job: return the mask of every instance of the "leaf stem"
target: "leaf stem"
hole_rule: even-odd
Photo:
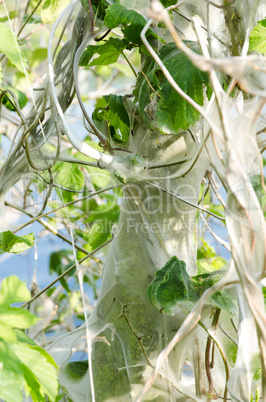
[[[132,71],[135,77],[136,78],[137,78],[137,74],[132,64],[124,53],[123,50],[121,54],[122,54],[122,55],[125,59]]]
[[[101,37],[97,38],[97,37],[94,39],[96,43],[97,42],[102,41],[111,31],[111,29],[108,29]]]

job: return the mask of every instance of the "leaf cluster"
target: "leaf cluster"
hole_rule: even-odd
[[[185,262],[180,260],[176,257],[172,257],[165,265],[163,268],[157,271],[154,279],[147,288],[147,295],[151,303],[158,309],[165,314],[174,315],[178,307],[181,307],[185,311],[189,311],[205,291],[217,283],[225,273],[225,270],[217,270],[213,272],[198,275],[190,277],[187,272]],[[219,291],[209,298],[208,302],[217,308],[224,309],[232,315],[236,312],[236,306],[232,298],[233,294],[230,290],[224,290],[223,291]]]
[[[57,367],[54,361],[50,355],[23,332],[24,329],[28,328],[37,323],[39,319],[30,312],[20,307],[10,307],[11,304],[24,302],[30,300],[31,296],[25,284],[14,275],[12,275],[3,280],[0,291],[0,398],[8,402],[19,402],[24,400],[23,390],[27,397],[29,394],[34,402],[46,401],[46,395],[51,401],[55,401],[58,389],[57,372]]]
[[[111,30],[120,27],[123,35],[122,39],[111,37],[107,40],[102,41],[103,43],[96,45],[89,45],[85,50],[80,61],[80,66],[85,66],[109,65],[115,63],[124,50],[131,50],[136,47],[140,48],[140,52],[146,53],[146,50],[141,41],[140,34],[146,23],[145,18],[134,10],[130,10],[118,4],[112,4],[107,9],[104,4],[104,24]],[[148,39],[151,40],[157,39],[157,35],[149,28],[147,35]],[[91,61],[92,57],[96,54],[100,55]]]

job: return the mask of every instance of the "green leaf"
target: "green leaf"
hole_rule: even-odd
[[[258,385],[257,383],[255,397],[255,402],[259,402],[260,398],[260,389]]]
[[[7,402],[23,402],[22,383],[21,385],[22,380],[20,381],[15,378],[12,372],[13,371],[6,371],[2,369],[0,369],[0,396],[1,400],[3,400]]]
[[[12,91],[14,94],[16,98],[21,109],[23,109],[26,105],[28,101],[28,99],[26,95],[21,91],[17,89],[10,86],[3,88],[6,90],[8,89]],[[5,105],[6,108],[12,111],[15,111],[16,109],[11,103],[9,100],[9,99],[14,102],[13,100],[13,96],[9,93],[8,93],[4,95],[1,102]]]
[[[166,8],[173,5],[177,4],[176,0],[160,0],[160,1],[165,8]],[[178,10],[178,8],[175,9]]]
[[[226,352],[226,354],[228,361],[234,365],[236,361],[237,356],[238,346],[232,343],[228,348]]]
[[[208,272],[212,272],[221,268],[225,265],[226,261],[225,259],[220,256],[217,256],[214,247],[213,247],[207,243],[204,239],[201,239],[202,245],[201,247],[198,247],[197,254],[197,274],[203,274]]]
[[[63,249],[55,252],[52,252],[50,255],[49,266],[49,270],[50,274],[56,273],[58,275],[62,274],[66,269],[73,265],[73,254],[72,250],[67,250]],[[64,276],[63,278],[60,279],[60,282],[66,291],[69,293],[71,292],[69,288],[66,280]],[[75,273],[74,269],[71,273],[70,271],[67,276],[69,277]]]
[[[22,331],[18,329],[13,330],[16,334],[17,338],[19,342],[28,344],[33,349],[34,349],[40,353],[53,367],[57,369],[58,368],[54,360],[50,354],[44,349],[39,346],[28,336]]]
[[[45,397],[41,394],[40,389],[40,385],[35,377],[27,366],[22,363],[21,364],[21,368],[22,366],[25,382],[24,384],[27,397],[30,393],[33,402],[45,402]]]
[[[126,110],[124,105],[122,96],[113,95],[103,96],[108,105],[108,113],[109,111],[108,121],[110,126],[113,130],[111,129],[110,132],[113,139],[118,141],[127,142],[129,136],[129,132],[130,124],[128,114]]]
[[[0,63],[0,85],[2,83],[3,75],[2,65]]]
[[[154,91],[159,89],[158,85],[159,83],[157,78],[154,73],[155,67],[155,62],[152,57],[147,57],[144,62],[142,69],[138,74],[134,91],[133,92],[134,98],[135,96],[134,102],[138,104],[139,113],[142,118],[150,128],[156,125],[156,122],[153,120],[156,120],[156,106],[152,114],[153,115],[147,115],[145,109],[148,104],[150,104],[152,99],[156,99],[154,93],[155,92],[151,93],[151,89],[149,84],[153,85]]]
[[[213,272],[207,273],[202,274],[191,277],[191,280],[194,291],[199,297],[209,288],[216,284],[222,277],[226,273],[226,269],[220,269]],[[231,315],[236,314],[237,308],[235,303],[236,297],[235,293],[233,289],[224,289],[226,290],[219,291],[209,298],[209,302],[210,302],[219,308],[227,311]]]
[[[46,0],[42,7],[41,14],[41,18],[43,23],[50,23],[54,22],[64,9],[69,5],[71,0]]]
[[[53,402],[55,399],[57,394],[58,388],[57,373],[55,368],[40,352],[30,345],[23,343],[10,344],[13,351],[26,368],[26,374],[24,369],[25,380],[28,384],[30,389],[37,381],[38,388],[34,387],[33,390],[37,395],[41,395],[42,399],[46,394]]]
[[[259,381],[261,379],[262,375],[262,368],[260,367],[258,368],[257,368],[254,374],[253,378],[255,381]]]
[[[8,402],[19,401],[23,401],[23,395],[22,390],[25,389],[26,396],[31,393],[32,400],[36,402],[45,402],[45,395],[47,395],[52,402],[56,399],[58,385],[57,376],[57,367],[53,359],[45,350],[40,347],[22,331],[18,329],[12,329],[11,326],[24,329],[36,323],[39,319],[33,316],[29,311],[21,308],[14,308],[6,307],[10,302],[25,300],[25,285],[14,276],[3,280],[2,286],[0,292],[1,305],[0,312],[0,397]],[[12,284],[14,287],[14,295],[10,294]],[[6,336],[9,335],[9,340]]]
[[[117,62],[118,58],[121,53],[120,50],[116,49],[113,45],[106,43],[105,45],[99,46],[97,52],[100,56],[96,58],[89,64],[89,66],[100,65],[108,65]]]
[[[139,14],[135,11],[134,10],[130,10],[120,5],[114,4],[108,7],[104,21],[105,24],[108,28],[113,29],[117,27],[121,24],[122,25],[128,25],[132,24],[137,25],[144,27],[146,23],[146,21],[143,16]]]
[[[18,17],[18,10],[16,11],[10,11],[9,14],[4,16],[0,18],[0,22],[2,22],[0,23],[8,21],[10,18],[10,20],[15,18]]]
[[[88,244],[84,247],[89,251],[91,251],[98,247],[102,244],[108,239],[110,235],[111,229],[110,224],[108,228],[101,222],[95,222],[90,229],[87,239],[88,239]]]
[[[140,34],[146,23],[145,18],[134,10],[130,10],[120,5],[116,4],[113,4],[108,7],[104,20],[105,25],[109,28],[113,29],[121,25],[124,36],[130,43],[141,45],[142,43]],[[145,36],[150,37],[157,38],[157,37],[150,28]]]
[[[182,97],[175,91],[151,58],[147,58],[142,70],[145,72],[146,77],[140,72],[137,81],[137,86],[134,92],[135,98],[135,102],[138,102],[139,111],[142,118],[151,125],[159,128],[162,133],[176,133],[181,129],[185,130],[196,123],[199,118],[199,113]],[[160,48],[159,56],[173,78],[184,92],[200,105],[203,105],[204,99],[203,87],[208,85],[208,75],[197,69],[190,61],[185,54],[178,49],[175,43],[171,42]],[[186,41],[186,44],[194,51],[199,53],[199,48],[196,42]],[[149,87],[152,85],[154,90]]]
[[[34,15],[30,17],[30,18],[29,17],[29,14],[25,14],[23,17],[23,22],[25,22],[27,20],[27,24],[37,24],[41,23],[41,19],[39,15]],[[29,18],[29,21],[28,19],[28,18]]]
[[[9,371],[13,373],[13,377],[18,379],[19,380],[21,379],[23,374],[17,357],[14,353],[10,347],[10,345],[0,340],[0,361],[1,363],[0,368],[6,370],[4,371]]]
[[[84,175],[76,164],[64,162],[59,162],[56,166],[56,171],[57,169],[58,173],[56,177],[58,183],[62,186],[70,189],[79,191],[80,190],[84,187],[85,183]]]
[[[103,220],[111,222],[113,222],[117,221],[118,217],[119,217],[120,211],[119,207],[113,202],[109,202],[106,204],[98,205],[90,214],[88,219],[85,220],[85,222],[93,222],[99,220]]]
[[[10,326],[17,328],[23,329],[28,328],[33,325],[37,323],[39,320],[39,318],[34,316],[32,313],[27,310],[25,310],[21,308],[9,307],[10,308],[0,309],[0,321],[3,325],[5,323]]]
[[[165,265],[162,269],[157,271],[154,279],[147,288],[147,294],[150,301],[156,308],[165,313],[171,315],[175,314],[176,306],[181,302],[188,302],[193,301],[195,297],[189,276],[186,270],[186,266],[185,262],[180,260],[176,257],[172,257]]]
[[[34,235],[33,233],[27,234],[29,235],[18,236],[14,234],[10,231],[0,232],[0,254],[4,252],[15,253],[21,253],[30,248],[34,245]]]
[[[93,15],[101,20],[103,20],[105,16],[105,11],[109,5],[109,4],[107,1],[103,0],[91,0],[91,3],[93,11]],[[88,0],[80,0],[84,8],[88,11],[90,11]]]
[[[19,360],[14,352],[10,348],[8,344],[0,340],[0,397],[8,402],[23,401],[22,386],[23,388],[23,371]]]
[[[157,271],[154,279],[147,288],[147,294],[150,301],[154,306],[162,312],[170,315],[174,315],[177,307],[181,307],[184,312],[186,313],[192,308],[195,303],[203,294],[206,290],[218,282],[225,273],[225,270],[221,270],[210,273],[190,277],[186,270],[186,265],[184,261],[180,261],[177,257],[172,257],[161,270]],[[233,290],[225,290],[217,292],[211,297],[209,298],[208,302],[219,308],[228,311],[230,315],[236,313],[236,306],[234,302],[235,298],[235,294]]]
[[[92,116],[95,121],[107,121],[109,129],[109,132],[114,141],[121,142],[127,142],[129,136],[130,124],[128,114],[125,108],[123,101],[123,97],[111,94],[103,97],[105,101],[105,107],[100,107],[95,109]]]
[[[214,247],[210,245],[203,239],[201,239],[202,245],[203,246],[198,247],[197,252],[197,259],[208,259],[212,258],[216,256],[216,253]]]
[[[10,325],[8,325],[5,323],[0,322],[0,338],[4,341],[8,343],[11,343],[17,341],[17,338],[15,332]]]
[[[0,307],[2,308],[5,306],[9,306],[10,304],[15,303],[29,301],[31,297],[29,290],[27,288],[25,283],[20,280],[17,276],[13,275],[10,276],[5,278],[4,278],[1,285],[0,294]]]
[[[82,56],[79,64],[81,66],[108,65],[117,62],[118,58],[121,54],[123,50],[130,47],[127,41],[123,39],[113,38],[112,37],[107,41],[101,45],[89,45],[85,50]],[[91,63],[90,60],[95,54],[99,54],[99,57],[95,58]]]
[[[94,54],[98,53],[98,49],[102,48],[101,47],[100,45],[89,45],[85,50],[82,55],[80,59],[79,65],[84,67],[88,65],[89,64],[91,59],[94,55]]]
[[[1,37],[0,46],[0,52],[5,54],[5,55],[10,61],[20,72],[24,73],[24,68],[27,68],[27,60],[25,56],[19,48],[16,37],[14,36],[12,31],[9,27],[2,23],[0,23],[0,39]]]
[[[266,17],[265,19],[258,22],[258,23],[253,29],[250,35],[249,42],[249,50],[255,50],[260,53],[266,53]]]
[[[160,98],[157,105],[158,128],[164,133],[176,133],[181,129],[185,130],[195,125],[199,118],[199,113],[182,97],[175,91],[165,77],[161,81],[161,89],[159,92]],[[197,69],[184,53],[177,48],[175,43],[169,43],[160,50],[159,56],[173,78],[184,92],[200,105],[203,105],[204,100],[203,93],[203,86],[208,84],[208,75]],[[197,44],[192,42],[186,42],[192,50],[198,53],[199,49]],[[159,74],[162,71],[157,70]]]

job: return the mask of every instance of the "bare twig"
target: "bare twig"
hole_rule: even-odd
[[[137,335],[130,322],[126,314],[126,309],[128,305],[124,305],[123,307],[122,305],[122,312],[123,316],[127,323],[130,329],[136,338],[141,348],[146,360],[148,365],[153,368],[155,367],[151,364],[151,363],[148,357],[142,342],[141,337]]]
[[[102,189],[93,193],[77,199],[78,200],[71,201],[59,207],[45,213],[44,213],[36,218],[33,218],[29,221],[24,224],[20,225],[19,227],[15,229],[15,233],[16,232],[27,226],[36,221],[36,220],[49,215],[58,211],[64,208],[74,204],[80,201],[82,201],[88,198],[92,197],[96,195],[112,189],[122,187],[128,184],[122,185],[124,184],[119,184],[115,186],[111,186],[104,189]],[[5,205],[8,205],[7,201],[6,203],[5,201]]]
[[[59,232],[58,232],[56,228],[55,228],[47,222],[37,216],[34,219],[42,225],[52,233],[64,241],[71,245],[73,245],[73,242],[65,236]],[[23,213],[27,215],[28,216],[33,218],[33,216],[32,214],[28,212],[24,209],[18,207],[7,202],[6,203],[5,205]],[[85,254],[87,254],[88,250],[85,249],[74,242],[74,247]],[[13,233],[15,233],[19,230],[14,230]]]
[[[25,303],[20,307],[27,307],[30,303],[36,299],[42,294],[44,293],[49,289],[61,279],[77,267],[75,262],[74,264],[60,275],[53,281],[32,298],[31,299],[31,300],[26,303]],[[82,263],[92,256],[97,252],[110,243],[113,239],[114,238],[107,240],[107,241],[88,254],[77,262],[80,264]]]
[[[32,11],[26,19],[25,21],[19,30],[17,34],[17,37],[19,37],[23,29],[24,29],[28,22],[34,14],[38,8],[41,4],[43,0],[39,0],[36,5],[33,9]]]

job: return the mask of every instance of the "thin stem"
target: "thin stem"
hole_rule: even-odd
[[[21,27],[17,35],[17,37],[19,37],[22,31],[27,24],[28,22],[31,18],[35,12],[42,2],[44,0],[39,0],[38,2],[31,13],[29,15]]]
[[[141,337],[138,336],[132,326],[128,319],[127,315],[126,315],[125,311],[128,305],[125,305],[121,308],[123,308],[123,316],[127,323],[130,329],[136,338],[141,348],[146,359],[147,363],[150,367],[154,368],[154,367],[150,361],[148,357],[142,342]]]
[[[211,228],[208,224],[207,220],[206,220],[202,214],[201,215],[201,219],[203,220],[204,224],[211,234],[215,239],[218,242],[228,251],[231,253],[231,250],[230,243],[227,242],[216,234]]]
[[[79,104],[82,110],[84,116],[94,133],[99,139],[103,145],[106,145],[107,141],[107,139],[105,135],[95,126],[92,120],[88,114],[83,102],[81,98],[81,94],[80,94],[78,78],[79,68],[79,62],[84,50],[90,41],[94,39],[98,34],[102,32],[102,30],[93,33],[91,33],[85,37],[77,50],[74,58],[73,67],[73,71],[74,85]]]
[[[141,70],[139,70],[142,74],[146,80],[148,84],[154,93],[160,98],[161,98],[161,95],[158,93],[156,91],[153,87],[148,78],[141,68],[139,69]]]
[[[36,172],[35,174],[45,183],[49,185],[49,186],[52,185],[52,187],[60,189],[60,190],[72,193],[77,194],[91,193],[92,190],[75,190],[69,189],[65,187],[58,185],[57,185],[54,183],[49,182],[43,177],[38,173]]]
[[[72,145],[76,149],[85,155],[100,161],[100,160],[108,165],[112,163],[113,159],[111,155],[104,154],[98,151],[90,146],[86,143],[79,139],[73,132],[69,126],[64,115],[64,113],[61,106],[60,106],[56,92],[54,78],[55,75],[53,65],[52,44],[56,29],[64,16],[66,14],[73,9],[77,1],[75,0],[69,5],[59,17],[53,27],[51,33],[49,40],[48,47],[48,65],[49,69],[48,72],[49,78],[51,102],[52,106],[55,107],[59,118],[60,118],[64,131]],[[74,73],[77,67],[79,58],[79,52],[81,56],[81,50],[83,51],[84,42],[86,46],[85,39],[77,51],[74,59],[73,68]],[[101,30],[90,35],[86,40],[92,39],[98,35]],[[74,78],[76,89],[78,92],[77,79],[77,74],[75,73]]]
[[[217,184],[210,171],[208,171],[208,175],[211,185],[212,189],[214,192],[217,198],[220,202],[224,209],[226,208],[226,205],[224,201],[221,196],[220,192],[219,192]]]
[[[56,283],[74,269],[76,268],[76,263],[74,263],[74,264],[60,275],[53,281],[47,286],[43,289],[37,294],[29,301],[23,304],[21,307],[25,308],[26,307],[32,302],[44,293]],[[86,260],[91,257],[97,252],[110,243],[113,239],[114,238],[111,238],[91,252],[77,262],[80,264],[84,262]]]
[[[208,391],[208,402],[211,402],[209,401],[213,399],[211,398],[210,400],[209,396],[213,396],[213,382],[211,373],[210,368],[210,352],[212,340],[210,336],[208,336],[206,345],[205,356],[205,368],[209,386]]]
[[[178,161],[166,163],[160,163],[153,165],[149,165],[147,168],[148,170],[161,168],[165,167],[174,166],[185,163],[193,159],[191,158],[188,158]]]
[[[55,228],[47,222],[46,222],[42,219],[38,217],[36,217],[36,221],[40,223],[42,225],[52,233],[58,237],[72,246],[73,245],[71,240],[70,240],[65,236],[59,232],[58,232],[56,228]],[[21,208],[18,207],[7,202],[6,203],[7,206],[20,212],[25,214],[30,217],[32,217],[34,216],[30,213]],[[85,254],[89,251],[80,246],[76,243],[74,243],[75,248]],[[16,230],[12,232],[15,233],[19,230]]]
[[[39,30],[44,27],[45,24],[41,24],[38,26],[30,32],[23,37],[22,36],[21,40],[25,40],[30,36]],[[33,90],[43,90],[43,88],[38,89],[40,88],[36,89]]]
[[[136,78],[137,78],[137,74],[132,64],[125,54],[124,53],[124,52],[121,53],[122,55],[125,59],[132,71],[135,77]]]
[[[258,135],[262,133],[265,133],[266,131],[266,125],[265,127],[257,132],[256,135]]]
[[[208,393],[211,394],[208,396],[208,401],[212,399],[214,389],[213,386],[213,382],[211,373],[210,368],[211,370],[214,366],[214,346],[215,344],[212,339],[210,335],[209,334],[207,341],[205,355],[205,367],[208,380],[209,384],[209,388]],[[221,311],[220,309],[216,309],[213,319],[212,326],[213,329],[216,330]],[[212,355],[212,359],[210,363],[210,356],[211,344],[213,343]],[[209,396],[212,398],[209,400]]]
[[[53,178],[52,173],[50,168],[48,169],[50,180],[50,184],[43,203],[41,210],[39,212],[36,217],[40,216],[44,211],[46,207],[48,202],[53,189]]]
[[[221,217],[202,207],[200,207],[200,206],[190,202],[179,196],[170,190],[169,189],[165,189],[152,182],[146,181],[149,184],[173,196],[186,204],[191,206],[202,211],[207,213],[217,219],[222,220],[220,221],[225,221],[225,218]]]
[[[222,327],[220,323],[219,326],[220,330],[224,333],[224,335],[228,337],[228,339],[230,339],[232,343],[234,343],[238,348],[238,343],[232,338],[234,337],[231,337]]]
[[[34,218],[18,227],[14,232],[14,233],[31,224],[32,222],[33,224],[36,220],[56,212],[64,208],[74,204],[78,202],[94,196],[109,190],[113,190],[113,189],[125,186],[129,184],[121,184],[121,183],[115,186],[112,186],[105,188],[86,196],[76,199],[78,200],[71,201],[59,207],[45,213],[44,213],[36,218]],[[5,200],[5,205],[8,206],[8,204]]]
[[[223,9],[227,7],[227,3],[226,5],[219,5],[210,0],[205,0],[208,4],[209,5],[215,6],[214,7],[219,9]],[[227,1],[228,4],[229,2],[231,6],[232,5],[235,3],[235,0],[230,1],[228,0]]]
[[[227,383],[229,379],[230,374],[228,361],[227,360],[226,355],[220,343],[214,334],[213,331],[208,329],[204,323],[200,320],[198,322],[201,327],[208,333],[209,337],[213,340],[217,347],[219,351],[223,361],[225,369],[226,378],[224,394],[224,399],[227,399]],[[219,315],[217,311],[217,316],[216,314],[214,318],[215,320],[219,319]]]
[[[97,42],[102,41],[111,31],[111,29],[108,29],[102,36],[98,38],[97,36],[95,39],[94,38],[95,42]]]
[[[90,32],[93,33],[94,31],[94,23],[93,12],[92,7],[91,0],[88,0],[89,9],[90,13],[90,17],[91,23]]]

